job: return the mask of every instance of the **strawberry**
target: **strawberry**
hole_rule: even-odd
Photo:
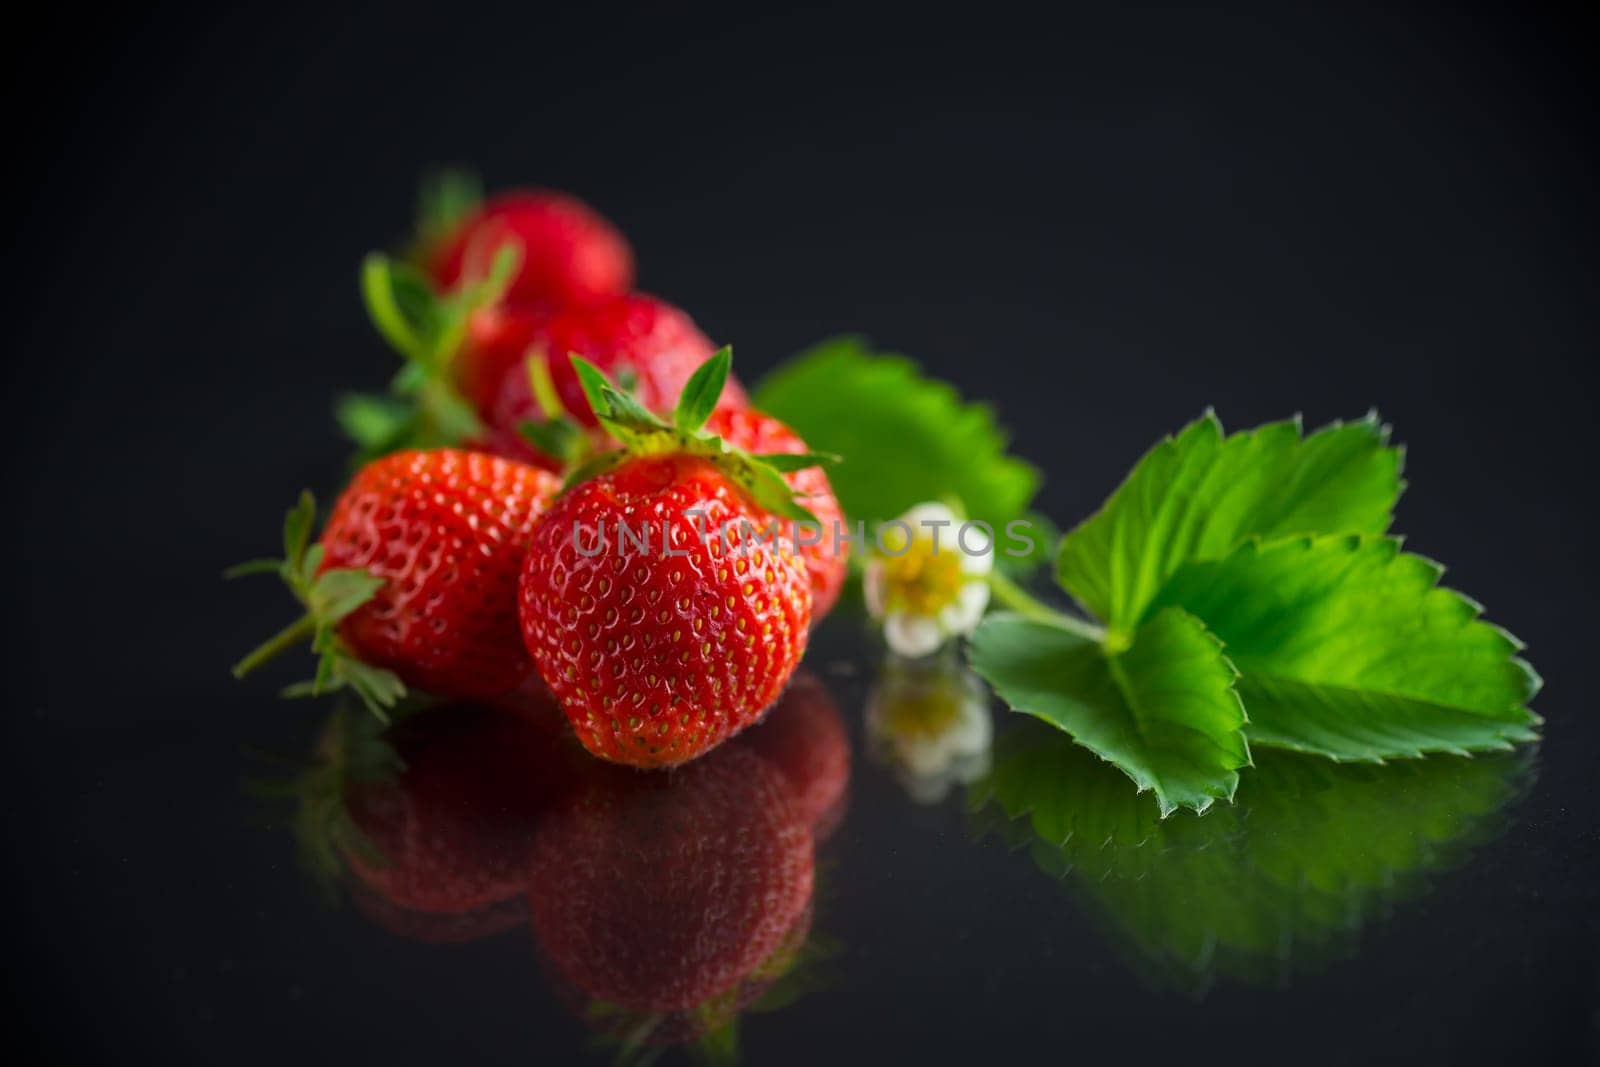
[[[555,471],[573,457],[536,430],[550,423],[569,437],[596,426],[569,358],[575,352],[627,383],[648,409],[668,411],[691,374],[714,350],[686,313],[654,297],[635,293],[583,306],[505,304],[500,297],[515,269],[514,256],[500,255],[484,275],[441,295],[407,267],[374,253],[363,264],[363,291],[371,321],[407,363],[388,396],[359,394],[343,397],[337,410],[343,427],[369,457],[409,445],[468,444]],[[736,381],[728,380],[723,403],[742,407],[746,398]]]
[[[813,885],[813,843],[779,774],[752,752],[730,747],[671,775],[647,775],[594,763],[590,784],[541,823],[534,842],[527,903],[534,933],[551,971],[583,996],[629,1012],[666,1013],[689,1011],[734,991],[777,951],[809,907]]]
[[[812,587],[812,623],[818,623],[836,603],[847,575],[848,537],[850,532],[844,527],[844,515],[823,467],[810,466],[783,475],[798,499],[812,512],[821,528],[800,538],[797,546],[805,560]],[[803,439],[775,417],[749,408],[722,406],[711,415],[704,428],[740,449],[757,454],[804,454],[809,451]]]
[[[828,690],[817,677],[804,670],[798,672],[781,698],[759,724],[740,736],[738,743],[754,751],[782,773],[796,801],[797,810],[819,842],[831,834],[844,817],[851,767],[851,751],[847,728]]]
[[[537,309],[498,308],[475,315],[456,368],[458,389],[478,412],[488,431],[486,440],[504,455],[545,466],[563,458],[531,445],[520,432],[529,424],[565,417],[588,429],[597,425],[569,356],[581,356],[615,379],[623,381],[643,406],[654,412],[669,412],[692,373],[714,353],[714,347],[683,311],[645,294],[632,294],[597,306]],[[738,383],[729,378],[720,401],[727,406],[741,406],[747,401]],[[539,396],[529,371],[547,375],[548,388]],[[545,367],[529,368],[527,359],[543,357]]]
[[[815,519],[796,503],[777,466],[792,470],[821,460],[811,455],[757,456],[736,450],[701,429],[721,393],[732,357],[725,348],[693,374],[669,425],[614,388],[593,364],[574,360],[599,423],[626,447],[595,459],[556,500],[536,527],[518,590],[525,645],[587,749],[606,759],[647,767],[677,764],[696,757],[748,725],[779,695],[806,647],[811,605],[810,582],[792,541],[793,521]]]
[[[598,213],[571,195],[547,190],[515,190],[495,195],[469,212],[445,233],[435,235],[424,251],[428,274],[439,289],[450,290],[473,270],[473,260],[486,263],[506,244],[518,248],[520,264],[503,298],[512,303],[586,304],[621,295],[631,288],[634,270],[632,252],[620,232]]]
[[[314,505],[308,492],[285,521],[285,559],[254,561],[229,573],[277,572],[307,609],[304,615],[235,666],[237,677],[308,636],[320,658],[316,680],[293,691],[300,694],[348,685],[376,712],[396,701],[408,684],[447,698],[490,700],[526,682],[533,668],[521,644],[515,588],[535,523],[559,485],[549,472],[480,453],[441,449],[396,453],[362,467],[337,501],[317,545],[307,547]]]

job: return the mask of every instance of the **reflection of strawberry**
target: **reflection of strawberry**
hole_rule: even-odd
[[[483,708],[452,706],[431,709],[404,720],[384,736],[399,766],[395,774],[344,784],[344,811],[356,836],[336,843],[350,872],[385,903],[406,911],[458,915],[510,900],[524,892],[537,817],[566,787],[569,771],[560,737],[519,718]]]
[[[645,774],[595,763],[589,785],[541,825],[534,847],[529,908],[535,935],[553,970],[583,996],[632,1012],[663,1013],[687,1011],[732,991],[773,955],[809,904],[813,881],[812,843],[782,777],[759,757],[740,748],[729,748],[670,774]]]
[[[504,297],[507,302],[574,304],[591,303],[624,293],[632,286],[633,256],[625,239],[609,222],[576,198],[548,190],[524,190],[502,193],[485,201],[426,252],[427,266],[434,283],[446,290],[456,285],[473,260],[486,264],[502,244],[513,243],[520,249],[520,264]]]
[[[816,541],[810,539],[820,531],[808,531],[799,549],[805,558],[813,592],[812,619],[813,626],[823,618],[836,602],[846,578],[849,530],[844,528],[844,515],[822,466],[809,466],[783,475],[797,498],[815,517],[821,529]],[[724,405],[712,414],[704,427],[707,432],[720,436],[733,446],[758,455],[807,453],[809,449],[800,437],[776,418],[754,410]]]
[[[469,943],[524,927],[527,921],[526,903],[520,896],[482,906],[468,911],[452,913],[418,911],[400,906],[359,881],[353,881],[348,889],[356,909],[369,921],[398,937],[427,944],[442,945]]]
[[[846,725],[826,688],[813,674],[798,671],[786,692],[758,725],[742,735],[738,743],[752,749],[780,770],[793,791],[801,817],[812,829],[818,841],[827,837],[842,819],[850,775],[851,753]]]

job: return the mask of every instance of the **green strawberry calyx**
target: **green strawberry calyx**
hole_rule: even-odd
[[[636,398],[613,385],[603,371],[574,353],[570,358],[593,413],[602,427],[623,446],[621,450],[602,453],[578,465],[566,478],[564,490],[637,456],[682,453],[706,457],[768,514],[815,525],[818,521],[782,476],[805,468],[839,462],[839,457],[828,453],[756,454],[734,447],[722,438],[703,429],[715,408],[731,370],[732,349],[725,346],[699,366],[685,385],[669,421],[645,408]]]
[[[277,574],[305,610],[302,615],[243,657],[231,670],[238,679],[292,647],[309,640],[319,662],[313,679],[286,687],[284,697],[313,696],[343,688],[351,689],[380,720],[387,721],[387,710],[406,694],[406,686],[393,672],[361,662],[338,635],[338,623],[373,598],[385,580],[358,568],[337,568],[320,571],[324,546],[309,541],[316,503],[310,491],[303,491],[296,505],[287,512],[283,529],[283,559],[256,559],[228,569],[223,577],[232,578],[253,574]]]
[[[369,318],[377,331],[405,361],[385,394],[350,393],[338,401],[335,414],[345,432],[359,445],[361,458],[368,459],[405,447],[431,447],[454,445],[483,431],[479,416],[453,385],[450,366],[463,343],[472,314],[501,300],[520,264],[522,251],[519,243],[503,239],[491,252],[470,250],[463,277],[449,292],[439,293],[417,266],[374,251],[363,259],[360,278],[361,293]]]

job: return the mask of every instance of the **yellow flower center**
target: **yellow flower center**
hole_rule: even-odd
[[[883,555],[885,602],[889,612],[901,611],[920,616],[934,617],[944,608],[955,602],[965,581],[959,550],[952,544],[940,544],[936,550],[933,538],[918,532],[907,539],[903,530],[891,527],[884,532],[884,546],[890,553],[905,545],[905,550],[897,555]]]

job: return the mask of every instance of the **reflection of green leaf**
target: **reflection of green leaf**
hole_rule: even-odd
[[[1239,688],[1251,721],[1246,733],[1254,741],[1354,761],[1511,747],[1510,742],[1532,740],[1538,718],[1525,708],[1539,686],[1537,676],[1515,654],[1521,645],[1503,631],[1480,620],[1478,605],[1436,584],[1442,569],[1430,561],[1401,552],[1397,540],[1379,537],[1292,538],[1269,545],[1248,544],[1221,560],[1182,567],[1155,599],[1152,607],[1179,606],[1201,619],[1224,643],[1229,658],[1241,673]]]
[[[1091,640],[1056,626],[1015,616],[992,616],[974,636],[970,663],[1014,709],[1037,716],[1070,733],[1075,740],[1126,773],[1141,791],[1153,789],[1162,815],[1181,805],[1203,812],[1215,799],[1231,797],[1249,757],[1241,727],[1245,719],[1232,685],[1234,674],[1215,639],[1192,617],[1180,610],[1166,610],[1153,617],[1126,651],[1110,652]]]
[[[752,402],[791,425],[812,448],[844,457],[828,476],[848,517],[869,522],[893,519],[920,502],[956,497],[970,518],[990,523],[1002,537],[1005,524],[1023,515],[1039,484],[1037,470],[1006,452],[1006,437],[985,405],[965,402],[950,385],[923,376],[912,361],[900,356],[871,353],[858,339],[840,338],[821,343],[777,369],[759,385]]]
[[[974,817],[1026,842],[1043,870],[1066,880],[1154,982],[1199,994],[1219,975],[1250,981],[1273,981],[1349,952],[1362,927],[1499,829],[1499,811],[1516,796],[1531,771],[1528,753],[1402,762],[1386,766],[1333,763],[1279,750],[1258,753],[1256,768],[1242,780],[1235,804],[1199,818],[1184,812],[1165,820],[1149,799],[1131,794],[1113,771],[1058,733],[1021,722],[998,742],[993,772],[969,796]]]
[[[1172,573],[1188,561],[1218,559],[1252,537],[1270,538],[1297,534],[1386,531],[1400,488],[1401,451],[1387,445],[1387,430],[1372,417],[1348,424],[1335,424],[1303,438],[1298,420],[1287,420],[1224,436],[1219,422],[1210,413],[1152,448],[1096,514],[1066,535],[1058,560],[1058,576],[1062,586],[1113,630],[1132,632]]]

